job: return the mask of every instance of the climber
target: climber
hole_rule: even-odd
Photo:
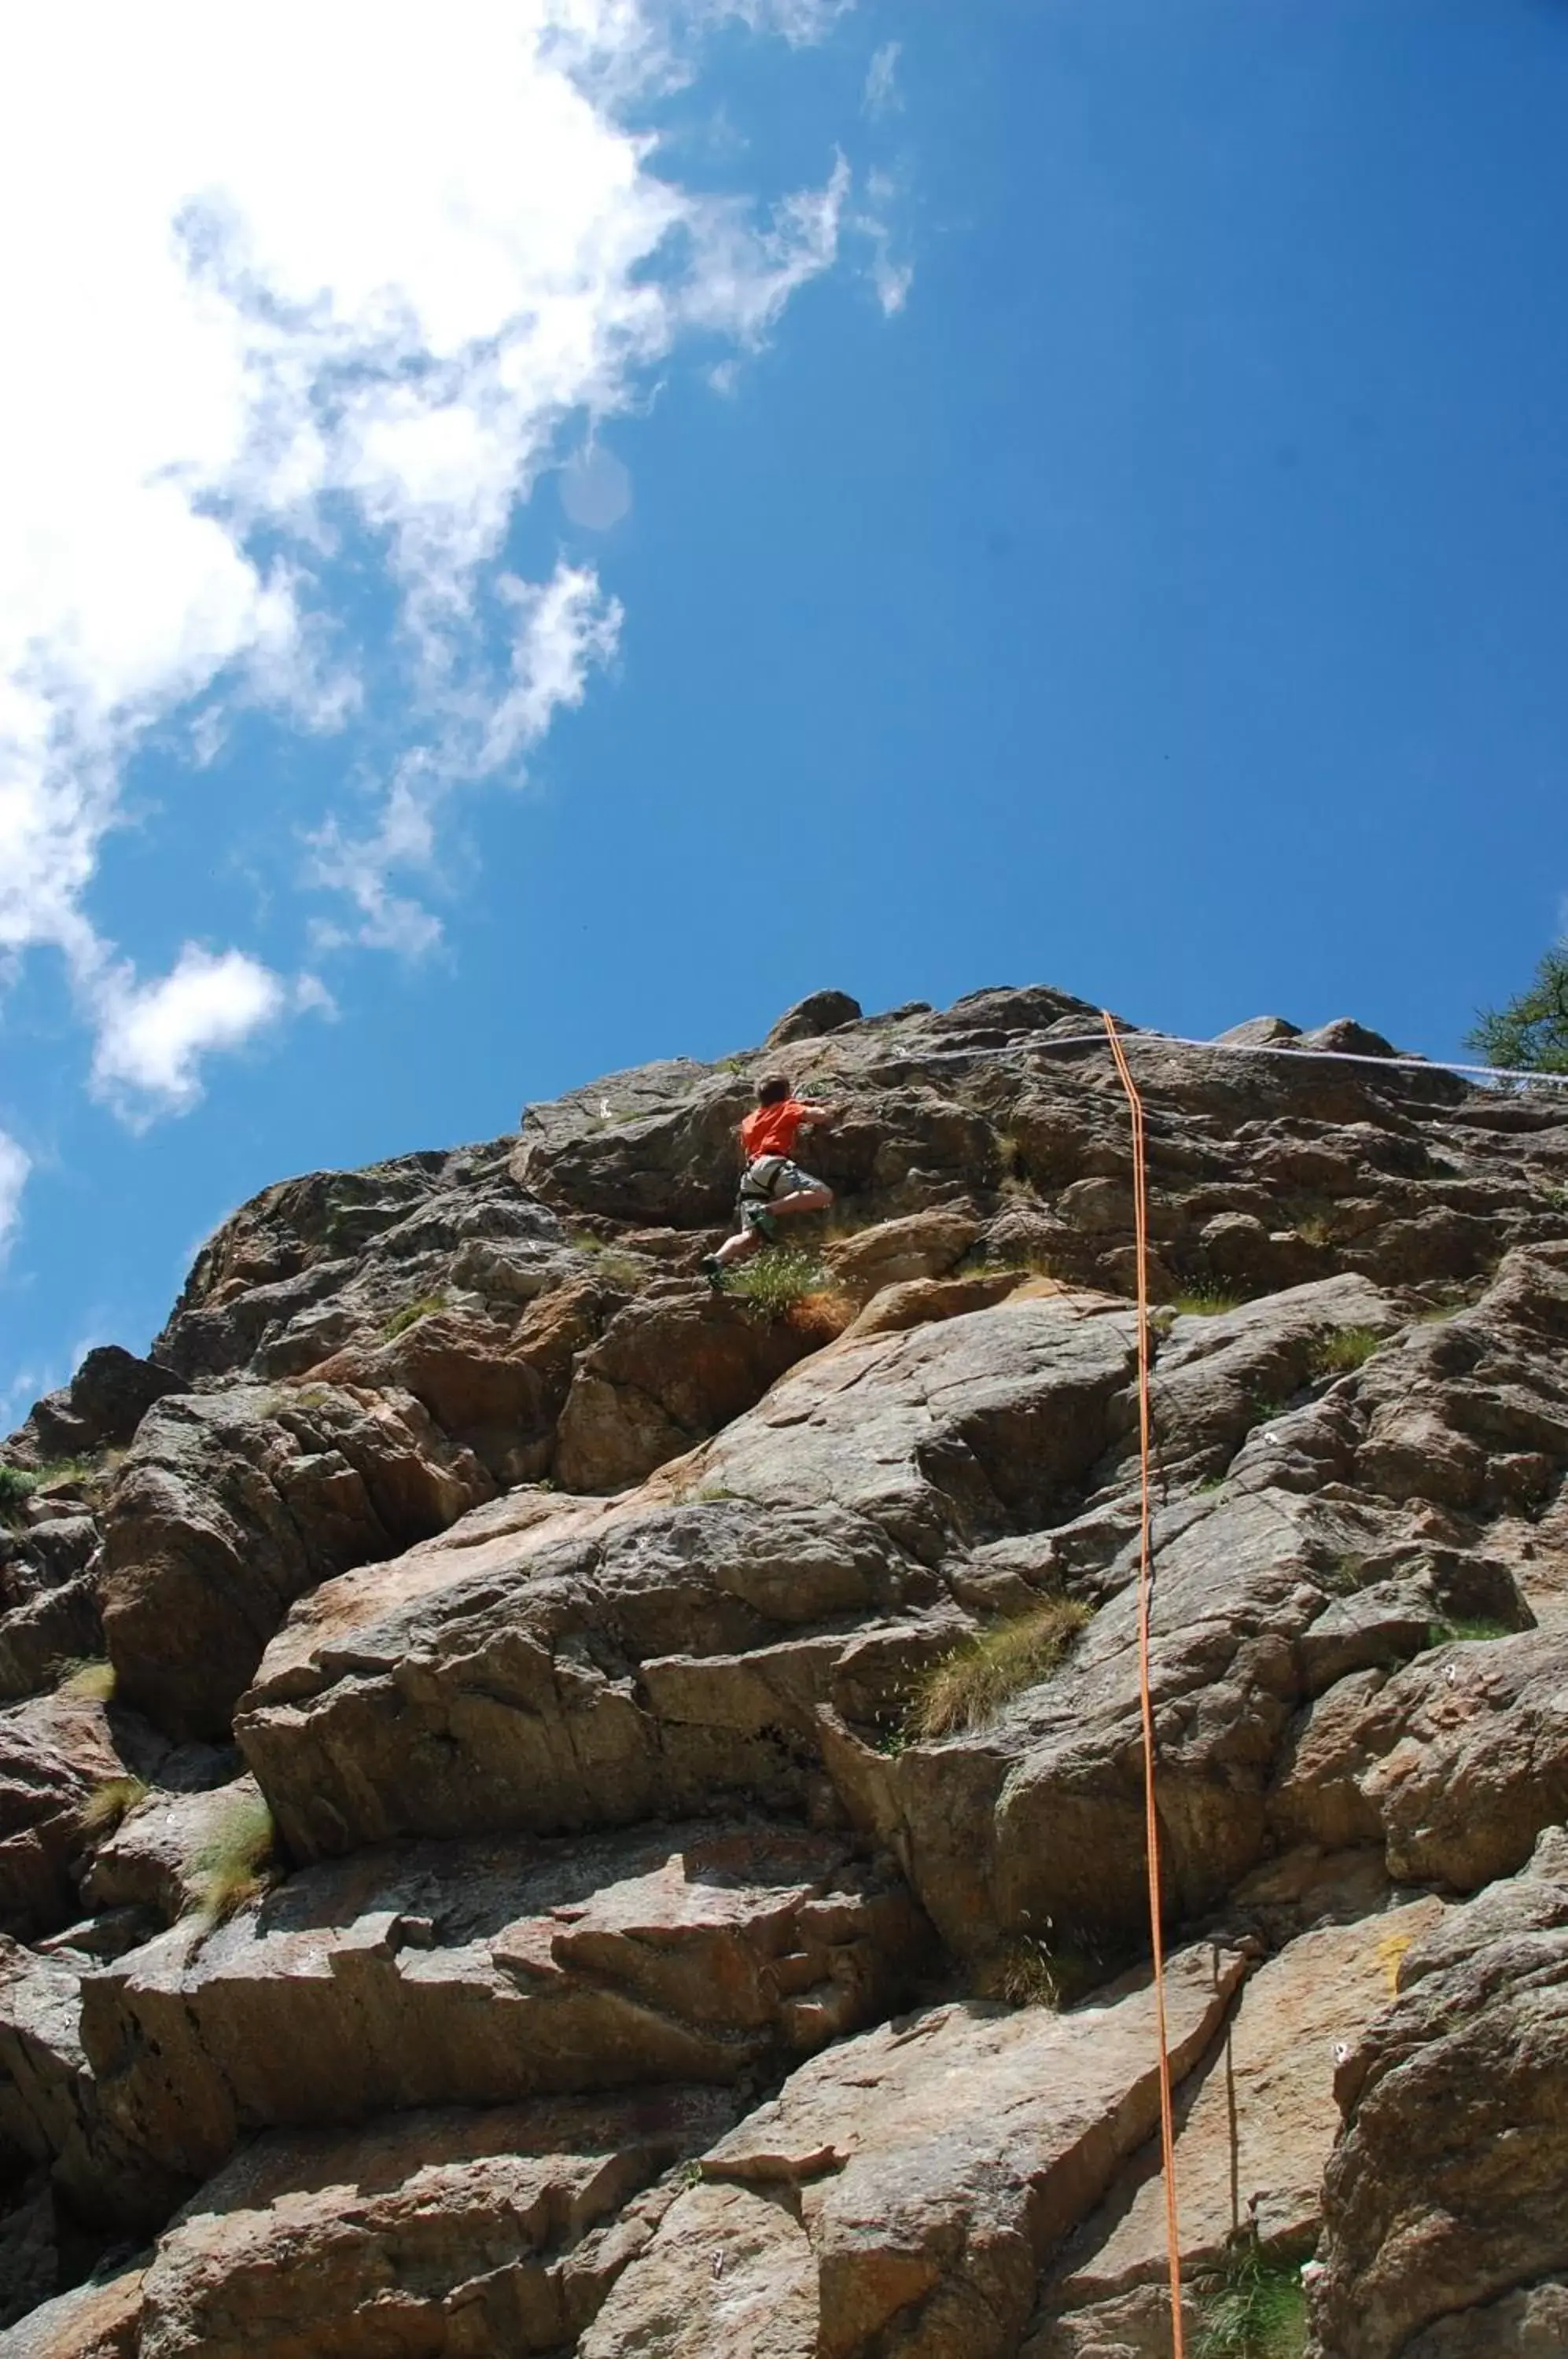
[[[787,1078],[770,1074],[757,1082],[757,1108],[740,1124],[741,1144],[746,1161],[737,1206],[737,1230],[713,1254],[704,1256],[701,1266],[712,1286],[718,1288],[724,1266],[746,1257],[777,1236],[779,1219],[827,1208],[833,1201],[832,1189],[790,1159],[799,1131],[833,1122],[842,1111],[834,1104],[792,1098]]]

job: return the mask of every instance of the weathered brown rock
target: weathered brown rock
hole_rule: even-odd
[[[92,2279],[35,2310],[3,2338],[5,2359],[140,2359],[141,2269],[132,2268],[116,2276]]]
[[[858,1002],[842,991],[827,989],[813,993],[793,1006],[777,1020],[766,1037],[763,1047],[769,1051],[802,1039],[813,1038],[848,1024],[858,1022],[864,1014]]]
[[[133,1442],[97,1555],[106,1475],[58,1480],[23,1503],[0,1549],[0,1695],[37,1694],[64,1653],[97,1651],[101,1585],[125,1695],[157,1711],[143,1799],[14,1744],[10,1830],[41,1951],[6,1950],[0,1979],[0,2162],[26,2196],[1,2245],[40,2292],[45,2212],[67,2270],[104,2234],[156,2232],[198,2173],[223,2167],[106,2332],[120,2347],[441,2352],[566,2348],[633,2250],[587,2351],[1045,2357],[1163,2359],[1158,2206],[1147,2173],[1147,2079],[1116,2089],[1120,2002],[1064,2018],[1031,2093],[1084,2113],[1019,2123],[982,2061],[916,2090],[898,2077],[936,2035],[889,2027],[875,2087],[848,2027],[886,2011],[926,1936],[893,1864],[942,1930],[941,1988],[1014,1988],[1042,1948],[1071,1987],[1147,1942],[1134,1595],[1139,1538],[1128,1115],[1095,1011],[1056,992],[996,990],[874,1017],[819,994],[762,1052],[617,1075],[528,1113],[517,1139],[284,1183],[241,1209],[203,1251],[155,1357],[188,1388],[145,1410],[136,1364],[89,1366],[59,1412]],[[1323,2049],[1359,2039],[1393,1932],[1384,1871],[1455,1889],[1514,1867],[1568,1803],[1557,1693],[1568,1629],[1568,1122],[1542,1093],[1505,1098],[1391,1060],[1376,1035],[1244,1026],[1240,1055],[1123,1032],[1146,1097],[1156,1301],[1217,1281],[1257,1299],[1223,1316],[1156,1318],[1154,1700],[1168,1908],[1276,1952],[1182,2101],[1190,2259],[1210,2260],[1250,2194],[1271,2248],[1310,2237],[1327,2119]],[[1526,2165],[1550,2098],[1552,1964],[1519,1978],[1448,1963],[1454,2004],[1368,2074],[1379,2093],[1452,2032],[1448,2144],[1358,2111],[1337,2151],[1324,2299],[1393,2322],[1387,2359],[1436,2359],[1551,2339],[1564,2282]],[[652,2230],[671,2182],[626,2198],[627,2138],[539,2147],[494,2109],[571,2104],[585,2082],[709,2078],[736,2101],[836,2035],[821,2065],[859,2146],[847,2161],[782,2113]],[[734,1201],[737,1122],[764,1059],[844,1112],[807,1149],[839,1200],[799,1241],[828,1262],[838,1309],[779,1330],[691,1283]],[[321,1861],[220,1927],[201,1917],[204,1851],[234,1759],[164,1753],[169,1734],[219,1738],[252,1674],[239,1727],[289,1864]],[[1091,1611],[1065,1657],[937,1742],[911,1741],[910,1701],[947,1654],[1009,1661],[1009,1629],[1070,1599]],[[707,1843],[751,1847],[745,1872],[673,1876]],[[1041,2191],[1068,2188],[1078,2242],[1040,2241]],[[462,2104],[444,2129],[383,2112]],[[1398,2180],[1424,2154],[1436,2211]]]
[[[1340,2064],[1336,2084],[1345,2125],[1325,2177],[1323,2273],[1313,2291],[1312,2351],[1322,2359],[1406,2359],[1410,2353],[1529,2348],[1527,2343],[1454,2340],[1468,2314],[1568,2271],[1568,2223],[1561,2195],[1568,2161],[1568,1837],[1558,1828],[1542,1836],[1527,1873],[1492,1886],[1468,1906],[1452,1910],[1402,1960],[1399,1995]],[[1550,2316],[1552,2303],[1543,2297],[1537,2321]],[[1450,2321],[1447,2343],[1431,2333]]]
[[[822,1338],[803,1320],[787,1313],[775,1317],[740,1299],[713,1292],[700,1281],[690,1291],[629,1303],[579,1360],[560,1419],[553,1462],[556,1481],[573,1494],[622,1490],[699,1443],[755,1405],[780,1375],[819,1346]]]
[[[1020,1291],[1020,1281],[1017,1271],[996,1271],[943,1279],[912,1279],[882,1286],[844,1331],[846,1341],[902,1332],[910,1328],[989,1308]],[[1029,1281],[1041,1293],[1068,1290],[1052,1281]]]
[[[142,1359],[113,1343],[92,1348],[69,1385],[36,1402],[23,1428],[6,1443],[7,1455],[16,1462],[41,1467],[52,1462],[84,1457],[106,1448],[128,1445],[147,1410],[158,1399],[182,1386],[179,1372],[154,1360]]]
[[[1568,1639],[1529,1631],[1522,1636],[1444,1644],[1385,1680],[1377,1671],[1333,1690],[1307,1716],[1294,1740],[1270,1807],[1276,1822],[1290,1840],[1383,1842],[1390,1874],[1405,1881],[1432,1881],[1465,1892],[1524,1864],[1541,1830],[1568,1815]]]
[[[726,1430],[702,1455],[702,1477],[759,1502],[782,1507],[804,1497],[831,1502],[877,1521],[910,1554],[933,1560],[951,1544],[1062,1516],[1076,1506],[1118,1419],[1110,1415],[1132,1371],[1131,1314],[1097,1302],[1091,1310],[1074,1299],[1012,1301],[903,1334],[846,1342],[793,1372],[753,1414]]]
[[[1159,2099],[1151,1995],[1137,1988],[1064,2016],[966,2005],[933,2009],[839,2047],[797,2072],[780,2093],[702,2158],[703,2182],[672,2206],[648,2252],[626,2272],[580,2347],[583,2359],[636,2351],[650,2359],[691,2359],[743,2346],[796,2359],[1011,2359],[1032,2304],[1039,2267],[1103,2192],[1121,2159],[1157,2121]],[[1168,1990],[1172,2070],[1182,2076],[1216,2030],[1243,1969],[1235,1954],[1200,1949],[1171,1960]]]
[[[17,1699],[53,1683],[65,1662],[103,1654],[102,1625],[92,1569],[99,1538],[95,1517],[74,1503],[17,1531],[0,1527],[0,1699]]]
[[[887,2007],[920,1955],[922,1923],[901,1887],[856,1865],[845,1841],[779,1829],[698,1826],[559,1843],[429,1846],[311,1869],[217,1928],[183,1924],[91,1977],[83,1989],[82,2037],[97,2077],[97,2101],[125,2139],[190,2181],[205,2177],[247,2133],[270,2125],[346,2123],[411,2106],[512,2103],[542,2093],[655,2081],[735,2082],[749,2071],[808,2052]]]
[[[734,2121],[735,2099],[717,2090],[670,2088],[479,2113],[410,2113],[349,2134],[273,2135],[257,2141],[200,2191],[161,2241],[144,2281],[137,2359],[377,2359],[393,2351],[446,2355],[570,2351],[621,2270],[647,2246],[676,2190],[671,2167],[713,2143]]]
[[[1176,2158],[1184,2269],[1192,2275],[1222,2260],[1229,2238],[1254,2226],[1266,2247],[1299,2257],[1311,2251],[1320,2225],[1322,2176],[1340,2125],[1334,2090],[1336,2056],[1387,2004],[1404,1951],[1441,1917],[1441,1903],[1428,1898],[1343,1925],[1330,1924],[1300,1935],[1251,1977],[1216,2049],[1193,2071],[1179,2097]],[[1170,2344],[1165,2204],[1157,2139],[1133,2160],[1067,2247],[1048,2279],[1023,2359],[1077,2359],[1100,2339],[1125,2342],[1139,2359],[1153,2359]]]
[[[198,1256],[173,1317],[154,1347],[155,1355],[196,1386],[245,1370],[256,1375],[294,1375],[352,1342],[374,1346],[392,1320],[419,1301],[468,1282],[457,1270],[474,1245],[485,1245],[522,1263],[561,1252],[565,1237],[555,1216],[519,1188],[509,1170],[511,1140],[452,1152],[415,1154],[359,1171],[315,1173],[270,1187],[223,1226]]]
[[[1472,1883],[1523,1858],[1538,1829],[1558,1811],[1551,1657],[1530,1636],[1458,1650],[1470,1680],[1497,1690],[1503,1708],[1488,1715],[1475,1700],[1469,1744],[1493,1808],[1471,1812],[1454,1742],[1392,1756],[1388,1793],[1374,1810],[1358,1780],[1406,1726],[1415,1697],[1452,1690],[1456,1663],[1431,1653],[1395,1679],[1390,1707],[1362,1706],[1374,1669],[1430,1647],[1448,1614],[1496,1615],[1518,1627],[1530,1620],[1508,1567],[1485,1554],[1430,1541],[1424,1506],[1395,1512],[1352,1491],[1362,1387],[1390,1383],[1381,1353],[1295,1411],[1260,1422],[1256,1392],[1311,1368],[1313,1319],[1356,1330],[1392,1324],[1387,1306],[1356,1299],[1353,1280],[1338,1278],[1211,1321],[1177,1321],[1158,1362],[1160,1441],[1167,1478],[1205,1471],[1225,1449],[1236,1451],[1218,1495],[1171,1516],[1159,1537],[1153,1669],[1169,1885],[1174,1906],[1207,1908],[1261,1855],[1271,1833],[1337,1846],[1375,1841],[1387,1824],[1394,1873]],[[1142,1826],[1132,1599],[1114,1593],[1062,1671],[979,1732],[887,1755],[863,1734],[822,1721],[829,1767],[857,1823],[893,1850],[950,1944],[976,1945],[1052,1921],[1068,1938],[1129,1939],[1142,1909]],[[1508,1276],[1475,1317],[1519,1350],[1539,1348],[1517,1310],[1528,1269]],[[1105,1533],[1105,1580],[1129,1563],[1129,1531],[1112,1494],[1079,1520],[1083,1542]],[[1506,1741],[1529,1664],[1541,1735],[1522,1753]],[[1317,1736],[1349,1720],[1345,1768]],[[1070,1525],[1052,1542],[1055,1565],[1087,1569],[1066,1547]],[[1330,1690],[1301,1728],[1291,1714],[1323,1685]],[[728,1470],[741,1427],[708,1460]]]
[[[1301,1037],[1301,1028],[1279,1016],[1268,1015],[1255,1017],[1231,1027],[1215,1037],[1217,1044],[1248,1047],[1279,1044]]]
[[[157,2224],[167,2217],[181,2190],[106,2118],[80,2039],[81,1981],[91,1962],[78,1953],[39,1954],[0,1937],[0,2152],[8,2161],[45,2167],[79,2217],[136,2230]]]
[[[927,1570],[904,1559],[875,1522],[833,1507],[765,1509],[723,1494],[681,1504],[574,1507],[525,1528],[478,1539],[464,1525],[441,1543],[318,1593],[269,1651],[236,1720],[236,1735],[295,1854],[308,1858],[406,1833],[452,1835],[516,1827],[542,1832],[689,1812],[690,1798],[739,1797],[780,1810],[805,1810],[821,1776],[813,1730],[816,1705],[833,1699],[857,1712],[888,1707],[921,1661],[932,1659],[967,1627]]]
[[[140,1910],[169,1925],[202,1905],[212,1877],[213,1854],[235,1825],[236,1814],[252,1823],[263,1806],[255,1780],[244,1776],[220,1783],[186,1788],[155,1782],[120,1818],[109,1834],[96,1843],[80,1882],[82,1903],[93,1911]]]
[[[550,1469],[556,1427],[579,1355],[592,1345],[625,1295],[595,1275],[564,1274],[558,1261],[555,1284],[546,1294],[536,1291],[520,1313],[510,1303],[499,1313],[490,1305],[434,1310],[375,1347],[356,1346],[306,1366],[307,1385],[324,1383],[414,1396],[448,1440],[476,1455],[500,1483],[535,1480]]]
[[[27,1938],[56,1930],[78,1912],[71,1864],[80,1846],[84,1810],[97,1788],[128,1775],[104,1703],[88,1697],[58,1692],[0,1711],[0,1930]]]
[[[1406,2347],[1405,2359],[1557,2359],[1568,2346],[1568,2284],[1557,2277],[1499,2299],[1467,2308],[1429,2328]]]
[[[948,1277],[980,1238],[980,1223],[962,1211],[932,1210],[872,1224],[827,1248],[823,1257],[836,1288],[859,1303],[887,1286]]]
[[[527,1113],[515,1167],[519,1183],[558,1212],[599,1214],[632,1223],[694,1226],[723,1220],[732,1207],[740,1171],[735,1127],[754,1102],[746,1082],[735,1074],[674,1062],[607,1077],[589,1090]]]
[[[387,1555],[444,1526],[492,1491],[491,1480],[470,1454],[453,1450],[408,1396],[360,1396],[323,1386],[300,1395],[252,1387],[166,1399],[148,1414],[106,1503],[103,1578],[104,1632],[120,1696],[177,1735],[224,1734],[232,1707],[293,1596],[349,1565]]]

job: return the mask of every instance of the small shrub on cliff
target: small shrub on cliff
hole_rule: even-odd
[[[113,1700],[115,1688],[115,1673],[113,1664],[103,1658],[74,1658],[67,1659],[58,1666],[57,1692],[79,1700],[108,1702]]]
[[[1004,1130],[993,1134],[997,1165],[1003,1184],[1009,1180],[1018,1183],[1028,1180],[1021,1145],[1014,1133]]]
[[[1048,1678],[1066,1655],[1075,1636],[1092,1617],[1090,1608],[1079,1600],[1056,1597],[1021,1619],[1007,1622],[975,1636],[926,1675],[915,1693],[909,1721],[910,1734],[920,1740],[936,1738],[984,1725],[1014,1696]]]
[[[0,1523],[10,1525],[19,1522],[27,1501],[38,1484],[38,1479],[36,1473],[7,1464],[0,1465]]]
[[[1240,1308],[1246,1298],[1241,1294],[1207,1283],[1197,1285],[1178,1293],[1168,1306],[1179,1314],[1196,1316],[1217,1316]]]
[[[430,1295],[404,1306],[385,1321],[382,1331],[383,1341],[393,1341],[424,1318],[445,1308],[444,1297]]]
[[[1299,2359],[1305,2344],[1306,2308],[1299,2265],[1267,2255],[1252,2236],[1236,2243],[1218,2272],[1193,2288],[1201,2323],[1195,2347],[1195,2359]]]
[[[825,1288],[827,1275],[819,1261],[811,1253],[791,1247],[767,1247],[725,1274],[724,1290],[777,1318]]]
[[[1360,1367],[1385,1339],[1373,1329],[1363,1326],[1355,1326],[1335,1331],[1314,1341],[1309,1357],[1309,1368],[1314,1379],[1349,1373]]]
[[[976,1995],[1018,2007],[1042,2007],[1052,2011],[1073,2004],[1104,1978],[1103,1962],[1073,1946],[1055,1947],[1043,1940],[1022,1938],[1006,1942],[984,1961],[976,1977]]]
[[[103,1780],[93,1789],[79,1816],[78,1826],[82,1835],[95,1839],[106,1836],[117,1827],[121,1820],[144,1799],[148,1789],[146,1781],[133,1775]]]
[[[276,1833],[270,1810],[261,1795],[235,1796],[227,1805],[214,1831],[195,1856],[199,1913],[211,1926],[221,1923],[267,1889]]]
[[[646,1282],[649,1274],[648,1266],[635,1255],[609,1245],[588,1231],[574,1234],[571,1240],[573,1248],[592,1259],[595,1275],[608,1283],[635,1291]]]
[[[1431,1623],[1428,1631],[1428,1645],[1432,1647],[1453,1642],[1485,1642],[1495,1641],[1516,1634],[1504,1622],[1486,1617],[1446,1617]]]
[[[36,1493],[60,1482],[85,1480],[94,1470],[80,1459],[55,1462],[38,1469],[21,1468],[9,1464],[0,1464],[0,1524],[16,1525],[21,1521],[26,1504]]]

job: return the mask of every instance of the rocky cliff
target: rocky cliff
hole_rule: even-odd
[[[871,1016],[829,992],[789,1012],[761,1051],[619,1073],[526,1115],[516,1137],[273,1186],[211,1240],[147,1360],[103,1349],[0,1450],[0,2350],[32,2359],[556,2354],[589,2359],[1149,2359],[1169,2350],[1135,1656],[1138,1471],[1128,1120],[1092,1009],[1040,988]],[[1190,2350],[1264,2359],[1438,2359],[1568,2347],[1568,1103],[1388,1062],[1388,1044],[1348,1023],[1307,1035],[1264,1018],[1204,1050],[1128,1031],[1149,1114],[1157,1338],[1154,1682]],[[778,1062],[844,1114],[810,1149],[836,1207],[716,1295],[697,1270],[727,1213],[750,1078]]]

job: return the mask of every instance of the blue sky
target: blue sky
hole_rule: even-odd
[[[16,1416],[94,1340],[146,1345],[202,1235],[248,1193],[288,1173],[504,1132],[521,1103],[632,1061],[745,1045],[804,991],[831,983],[874,1006],[1040,979],[1200,1035],[1266,1009],[1308,1023],[1351,1012],[1427,1053],[1454,1054],[1476,1005],[1517,990],[1564,920],[1568,577],[1568,5],[1551,0],[462,0],[439,56],[419,47],[418,11],[305,8],[107,7],[94,42],[13,24],[1,291],[11,317],[0,496],[20,524],[0,570],[0,1400]]]

